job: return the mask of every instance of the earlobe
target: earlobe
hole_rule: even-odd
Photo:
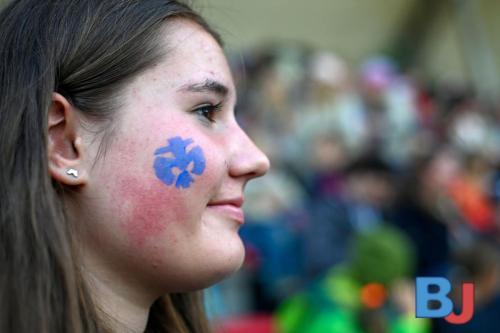
[[[58,93],[53,93],[52,100],[48,113],[47,140],[48,138],[48,165],[50,174],[53,179],[62,184],[72,186],[77,186],[86,184],[87,180],[87,174],[85,169],[84,158],[85,149],[81,138],[78,134],[80,127],[78,119],[77,110],[69,103],[67,99]]]

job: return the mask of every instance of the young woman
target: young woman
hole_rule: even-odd
[[[236,91],[219,39],[202,18],[185,4],[171,0],[16,0],[7,5],[0,16],[0,332],[205,332],[209,330],[198,291],[218,281],[238,268],[243,260],[244,250],[237,232],[244,219],[242,211],[244,185],[251,179],[263,175],[269,167],[268,159],[243,132],[234,118]]]

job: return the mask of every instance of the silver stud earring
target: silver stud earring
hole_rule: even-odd
[[[78,178],[78,170],[71,168],[67,170],[66,173],[67,174],[73,176],[74,178]]]

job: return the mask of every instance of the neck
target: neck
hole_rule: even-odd
[[[93,300],[97,307],[99,317],[112,332],[118,332],[135,333],[144,332],[147,324],[149,313],[149,309],[154,301],[154,297],[145,297],[146,294],[135,290],[127,283],[118,277],[92,270],[87,267],[84,274],[86,280],[90,287]]]

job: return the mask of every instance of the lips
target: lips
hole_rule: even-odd
[[[228,199],[211,202],[206,207],[217,214],[233,220],[240,224],[244,224],[244,214],[242,208],[243,202],[243,198],[239,197],[238,198]]]

